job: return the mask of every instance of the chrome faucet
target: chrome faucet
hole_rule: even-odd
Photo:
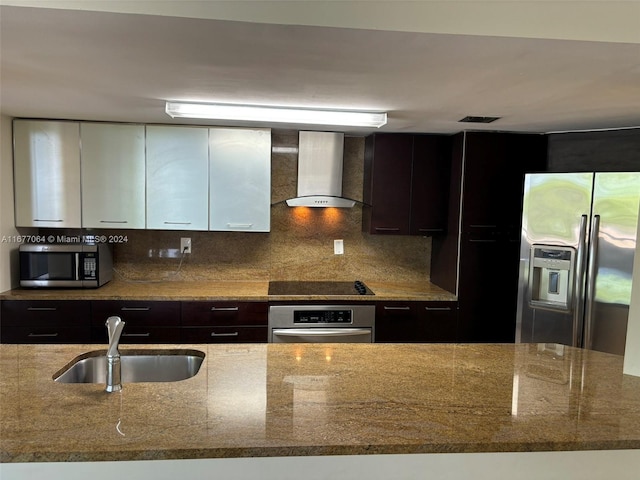
[[[121,374],[120,355],[118,348],[121,334],[125,324],[120,317],[114,316],[110,316],[105,323],[108,333],[108,340],[109,344],[106,356],[107,360],[106,392],[116,392],[122,390],[121,379]]]

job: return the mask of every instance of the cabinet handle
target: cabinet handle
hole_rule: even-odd
[[[213,306],[212,308],[211,306],[211,311],[238,311],[239,309],[239,307],[217,307]]]
[[[396,227],[375,227],[375,230],[378,231],[387,231],[391,232],[392,231],[400,231],[400,228]]]
[[[470,227],[477,228],[497,228],[497,225],[483,224],[470,224]]]
[[[219,333],[211,332],[211,337],[235,337],[239,335],[239,332],[223,333]]]
[[[167,225],[191,225],[191,222],[178,222],[164,221],[163,223]]]
[[[498,241],[495,239],[470,239],[469,241],[472,243],[495,243]]]
[[[150,337],[150,333],[146,332],[148,333],[122,333],[122,337]]]
[[[59,223],[65,221],[62,219],[33,219],[34,222],[55,222]]]
[[[104,220],[100,220],[100,223],[115,224],[125,224],[129,222],[125,220],[120,221]]]
[[[425,310],[430,311],[451,311],[451,307],[431,307],[425,306]]]
[[[121,307],[121,311],[149,311],[150,309],[150,307]]]
[[[44,333],[38,334],[34,333],[30,333],[29,332],[28,337],[33,338],[42,338],[47,337],[51,338],[59,336],[58,335],[58,333]]]
[[[227,227],[230,228],[238,228],[247,229],[252,228],[253,224],[252,223],[248,224],[240,223],[227,223]]]
[[[28,307],[27,310],[30,311],[55,311],[58,309],[55,307]]]
[[[421,232],[429,233],[434,232],[444,232],[444,229],[440,228],[419,228],[418,231]]]
[[[384,310],[399,310],[406,311],[410,310],[410,307],[408,306],[400,306],[396,307],[392,306],[383,306]]]

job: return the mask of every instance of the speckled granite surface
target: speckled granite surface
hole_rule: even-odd
[[[100,345],[0,345],[0,457],[2,462],[79,461],[397,453],[538,451],[640,448],[640,378],[622,375],[622,357],[554,345],[493,345],[267,344],[259,345],[182,345],[204,351],[206,359],[197,376],[180,382],[125,384],[122,393],[106,394],[102,384],[61,384],[53,382],[52,375],[81,352],[104,348]]]
[[[315,295],[306,297],[296,296],[268,296],[268,281],[214,281],[186,282],[169,281],[163,282],[127,282],[120,280],[114,280],[97,289],[15,289],[0,294],[0,300],[123,300],[127,299],[140,300],[211,300],[220,301],[225,300],[248,301],[313,300],[369,301],[380,300],[429,301],[433,300],[452,301],[456,299],[454,295],[428,282],[386,282],[366,281],[367,285],[375,292],[375,296],[364,297],[356,295],[335,297]]]

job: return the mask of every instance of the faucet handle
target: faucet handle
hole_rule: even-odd
[[[107,328],[109,340],[110,342],[116,330],[116,328],[122,321],[120,317],[116,316],[111,316],[106,320],[105,325]]]

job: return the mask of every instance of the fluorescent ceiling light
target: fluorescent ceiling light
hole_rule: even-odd
[[[323,110],[280,107],[270,107],[247,105],[213,104],[166,102],[166,113],[172,117],[198,118],[207,119],[244,121],[271,122],[298,124],[374,127],[379,128],[387,123],[387,113],[335,110]]]

